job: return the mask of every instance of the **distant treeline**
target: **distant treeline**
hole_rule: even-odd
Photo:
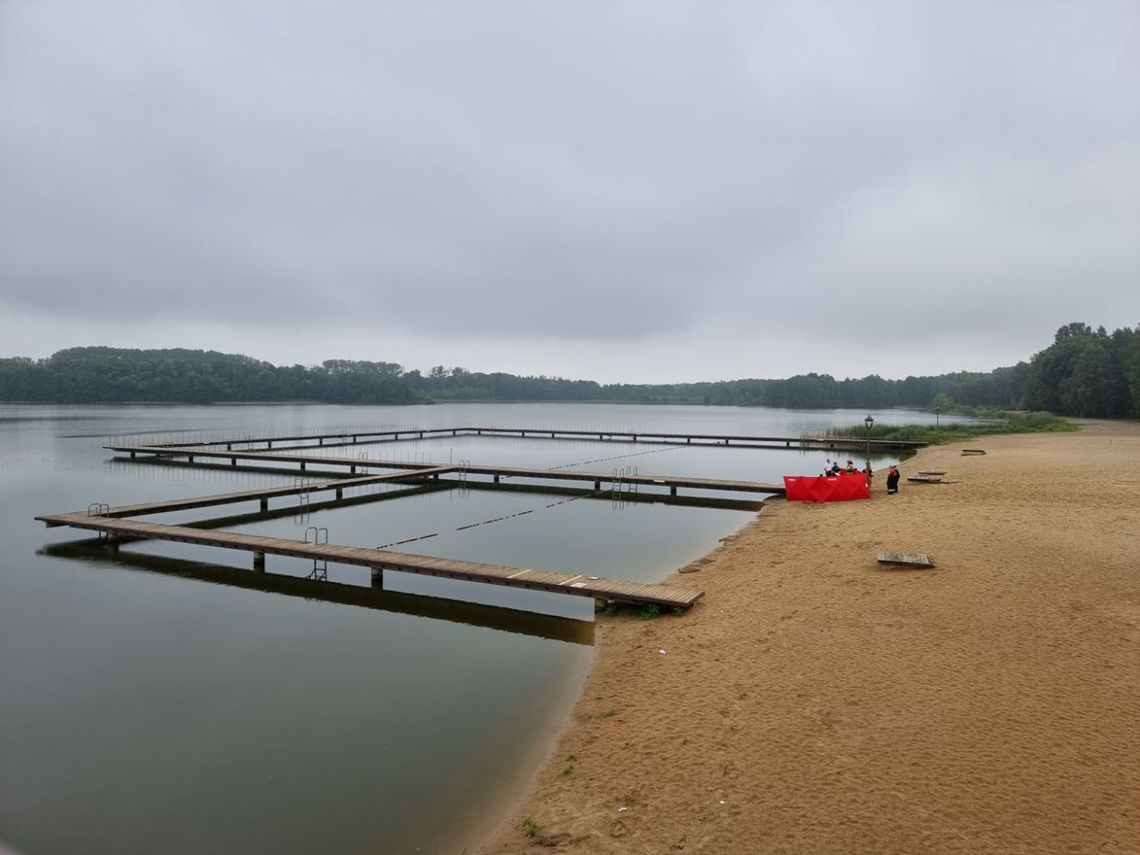
[[[1008,406],[1019,397],[1030,367],[1025,363],[986,373],[960,373],[931,377],[911,377],[893,382],[874,375],[859,379],[836,380],[830,375],[809,374],[774,380],[753,379],[675,384],[601,384],[591,381],[574,381],[556,378],[473,373],[460,368],[446,369],[439,365],[426,377],[413,370],[400,378],[424,397],[438,401],[512,401],[516,400],[702,404],[802,408],[880,408],[897,406],[926,407],[940,391],[957,402],[986,406]]]
[[[753,379],[677,384],[599,384],[593,381],[477,372],[437,365],[426,374],[387,362],[329,360],[318,366],[280,367],[244,356],[192,350],[131,350],[100,347],[67,349],[41,361],[22,358],[0,359],[0,400],[60,403],[298,401],[363,404],[413,403],[419,401],[580,401],[704,404],[801,408],[976,407],[1043,410],[1074,416],[1140,416],[1140,329],[1094,330],[1084,323],[1071,323],[1057,330],[1054,343],[1027,362],[986,372],[959,372],[945,375],[888,380],[876,376],[838,380],[829,375],[810,374],[775,380]]]
[[[0,359],[0,400],[66,403],[120,403],[124,402],[213,403],[252,401],[276,402],[294,400],[363,404],[412,403],[418,396],[400,380],[399,364],[329,360],[318,366],[279,367],[244,356],[186,349],[136,350],[86,346],[59,351],[47,359],[33,361],[25,358]]]

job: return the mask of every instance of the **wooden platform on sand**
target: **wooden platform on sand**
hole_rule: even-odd
[[[935,566],[932,556],[927,553],[893,552],[880,552],[877,556],[877,562],[882,565],[898,567],[923,568],[931,568]]]

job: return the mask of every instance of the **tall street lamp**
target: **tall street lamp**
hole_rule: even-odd
[[[874,421],[873,417],[869,414],[865,418],[864,423],[867,431],[866,438],[866,462],[869,469],[870,466],[870,448],[871,432],[873,427]]]

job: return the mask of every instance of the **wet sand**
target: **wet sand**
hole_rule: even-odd
[[[880,472],[870,501],[808,505],[774,500],[737,536],[669,581],[704,588],[704,601],[685,615],[642,621],[633,617],[601,618],[596,659],[571,718],[528,794],[478,852],[488,854],[546,851],[581,853],[1002,853],[1140,853],[1140,424],[1086,423],[1078,433],[988,437],[963,444],[988,450],[985,456],[961,457],[961,445],[927,449],[901,466],[904,477],[928,469],[946,470],[949,484],[902,484],[900,494],[888,497]],[[881,570],[874,558],[879,550],[930,552],[935,570]],[[519,825],[522,816],[532,816],[538,832],[527,838]]]

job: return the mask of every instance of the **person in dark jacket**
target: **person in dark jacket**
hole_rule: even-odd
[[[886,479],[887,491],[888,494],[893,494],[898,492],[898,486],[900,478],[900,473],[895,465],[890,465]]]

